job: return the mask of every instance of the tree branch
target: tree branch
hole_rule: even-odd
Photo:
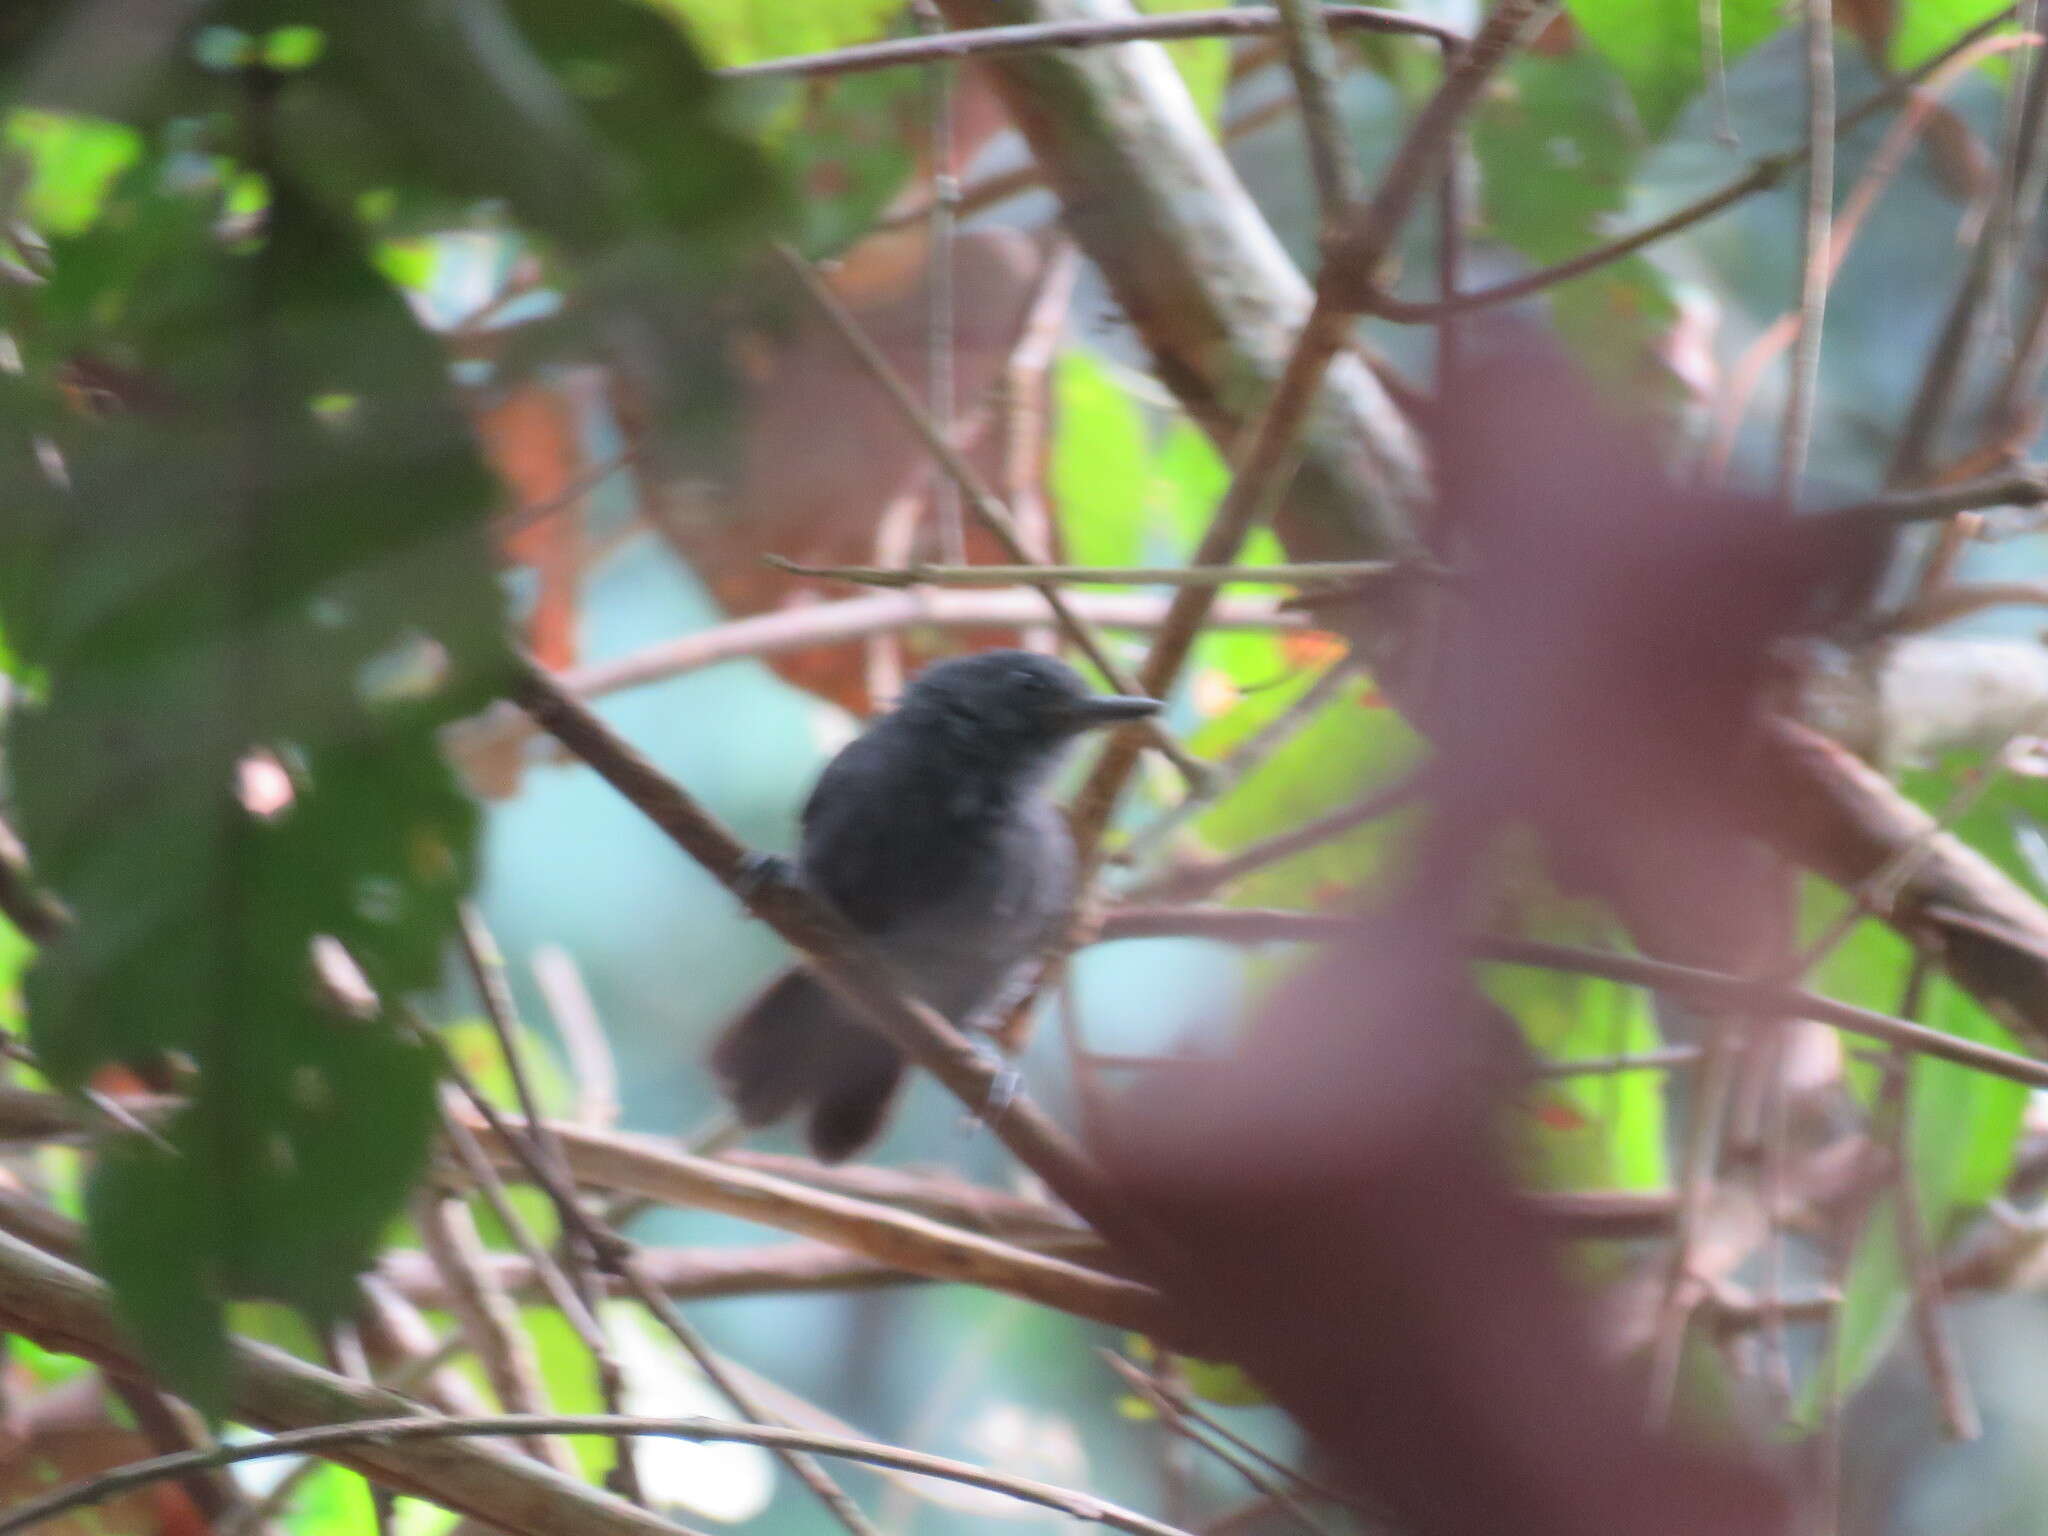
[[[0,1517],[0,1536],[7,1536],[72,1509],[83,1507],[165,1478],[255,1460],[340,1449],[363,1455],[357,1448],[477,1438],[542,1434],[634,1436],[714,1443],[736,1443],[830,1455],[998,1492],[1076,1519],[1143,1536],[1188,1536],[1185,1532],[1094,1496],[1031,1480],[986,1471],[969,1464],[877,1443],[790,1429],[697,1418],[651,1418],[599,1415],[501,1415],[470,1418],[397,1417],[281,1432],[267,1442],[158,1457],[93,1478],[19,1505]],[[654,1528],[672,1532],[679,1528],[656,1523]]]
[[[840,75],[905,65],[928,64],[1057,48],[1098,47],[1136,41],[1162,42],[1194,38],[1268,35],[1282,29],[1281,11],[1268,5],[1235,9],[1096,20],[1071,20],[988,27],[858,45],[831,51],[765,60],[719,71],[727,79]],[[1445,47],[1460,47],[1465,39],[1458,31],[1415,15],[1363,6],[1333,5],[1322,7],[1324,24],[1331,29],[1426,37]]]
[[[463,1443],[400,1445],[366,1439],[343,1448],[335,1459],[381,1484],[441,1505],[515,1536],[690,1536],[688,1530],[619,1499],[498,1447]],[[5,1233],[0,1233],[0,1325],[50,1350],[78,1356],[125,1377],[147,1380],[147,1374],[112,1313],[108,1288],[96,1278]],[[315,1367],[263,1344],[238,1339],[233,1345],[236,1367],[231,1416],[237,1421],[278,1431],[357,1420],[437,1423],[402,1397]],[[32,1505],[18,1505],[6,1518],[18,1529],[36,1514]]]

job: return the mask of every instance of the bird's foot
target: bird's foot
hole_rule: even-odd
[[[744,856],[733,884],[734,891],[743,901],[751,903],[772,886],[792,884],[795,879],[795,865],[784,855],[755,851]]]
[[[994,1050],[977,1042],[973,1045],[976,1053],[992,1071],[981,1107],[962,1116],[962,1133],[971,1133],[977,1128],[995,1123],[1020,1096],[1023,1085],[1022,1072]]]

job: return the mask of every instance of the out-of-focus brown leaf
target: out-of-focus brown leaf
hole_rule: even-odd
[[[500,546],[508,561],[531,568],[537,579],[535,599],[527,621],[529,648],[544,665],[559,670],[575,665],[576,623],[584,547],[580,505],[566,495],[587,472],[573,398],[543,384],[524,382],[477,412],[477,426],[490,462],[521,508],[550,508],[542,517],[515,517]]]
[[[749,340],[740,477],[727,507],[663,520],[663,530],[729,614],[758,613],[823,596],[816,584],[764,564],[764,553],[813,564],[873,564],[883,512],[930,485],[929,454],[881,388],[869,378],[822,315],[805,308],[785,335]],[[991,432],[990,396],[1019,338],[1045,259],[1041,245],[1011,230],[963,232],[954,248],[954,374],[959,426],[980,418],[981,430],[963,447],[988,482],[1001,482],[1001,433]],[[914,392],[927,392],[931,327],[928,246],[921,228],[876,235],[853,249],[829,274],[835,290]],[[869,708],[865,671],[857,647],[791,653],[770,661],[788,681],[861,713]],[[965,548],[973,562],[1007,563],[1008,553],[969,519]],[[911,560],[940,557],[930,518],[921,519],[906,552]],[[1013,631],[950,635],[949,644],[964,650],[1017,642]]]
[[[0,1432],[0,1509],[8,1509],[56,1486],[90,1478],[158,1453],[142,1433],[113,1423],[106,1411],[103,1389],[97,1377],[83,1377],[54,1389],[35,1391],[23,1371],[10,1370],[9,1388],[17,1400]],[[78,1511],[38,1528],[49,1536],[206,1536],[211,1527],[180,1483],[166,1480]]]
[[[1477,361],[1465,388],[1430,425],[1456,570],[1429,690],[1408,702],[1435,742],[1431,819],[1403,888],[1379,893],[1365,942],[1284,990],[1231,1061],[1159,1072],[1136,1084],[1105,1134],[1104,1158],[1152,1235],[1157,1280],[1187,1312],[1192,1331],[1250,1372],[1357,1482],[1425,1536],[1594,1536],[1651,1529],[1668,1536],[1774,1536],[1788,1526],[1785,1492],[1768,1472],[1648,1432],[1640,1395],[1599,1353],[1587,1302],[1571,1291],[1499,1165],[1501,1086],[1487,1008],[1474,994],[1462,957],[1475,880],[1504,826],[1535,824],[1557,869],[1613,904],[1649,948],[1726,964],[1778,941],[1730,786],[1761,742],[1774,644],[1855,607],[1880,560],[1882,537],[1838,520],[1792,520],[1767,503],[1675,487],[1633,425],[1602,406],[1555,352],[1521,342]]]
[[[1833,13],[1836,24],[1854,36],[1870,58],[1880,64],[1888,58],[1897,19],[1897,0],[1837,0]]]
[[[1462,538],[1462,585],[1448,624],[1441,696],[1426,705],[1442,762],[1440,794],[1467,825],[1524,819],[1544,832],[1560,876],[1609,901],[1642,941],[1674,958],[1737,966],[1767,940],[1753,919],[1771,906],[1752,897],[1758,866],[1742,838],[1742,810],[1730,798],[1738,764],[1753,744],[1777,642],[1855,611],[1882,563],[1887,536],[1864,525],[1788,516],[1768,501],[1675,486],[1635,424],[1596,401],[1586,383],[1552,352],[1506,349],[1483,365],[1432,432],[1448,516]]]
[[[1552,1248],[1496,1170],[1484,1073],[1472,1069],[1485,1047],[1482,1024],[1443,929],[1402,921],[1280,995],[1239,1057],[1226,1065],[1161,1072],[1121,1102],[1106,1153],[1142,1213],[1188,1256],[1164,1280],[1202,1338],[1217,1341],[1287,1408],[1355,1483],[1423,1536],[1598,1536],[1653,1529],[1662,1536],[1769,1536],[1784,1529],[1783,1496],[1765,1476],[1647,1434],[1639,1399],[1598,1355],[1587,1311],[1558,1276]]]

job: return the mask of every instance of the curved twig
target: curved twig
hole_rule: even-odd
[[[200,1470],[354,1444],[543,1435],[605,1435],[751,1444],[772,1449],[801,1450],[937,1478],[1000,1493],[1084,1521],[1143,1536],[1188,1536],[1183,1531],[1108,1501],[1034,1480],[1000,1474],[951,1459],[833,1435],[699,1418],[652,1418],[600,1415],[497,1415],[466,1418],[390,1418],[283,1432],[264,1442],[162,1456],[117,1469],[25,1503],[0,1516],[0,1536],[27,1530],[56,1516],[156,1482]]]

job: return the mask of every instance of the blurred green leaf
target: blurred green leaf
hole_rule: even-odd
[[[1418,739],[1366,678],[1352,679],[1262,764],[1193,824],[1201,838],[1220,853],[1234,853],[1347,805],[1398,777],[1415,760]],[[1409,821],[1398,813],[1367,824],[1253,874],[1233,885],[1226,899],[1242,905],[1315,906],[1328,903],[1367,882],[1397,850]],[[1246,695],[1242,702],[1192,735],[1190,745],[1203,756],[1219,757],[1284,710],[1312,679],[1303,674],[1293,684]]]
[[[1526,1179],[1537,1189],[1662,1189],[1671,1185],[1665,1110],[1669,1071],[1639,1070],[1556,1079],[1531,1085],[1527,1110],[1516,1120]],[[1481,980],[1486,993],[1515,1019],[1529,1045],[1544,1059],[1561,1062],[1646,1053],[1663,1044],[1649,992],[1606,980],[1538,967],[1487,967]],[[1599,904],[1566,897],[1547,877],[1534,844],[1516,838],[1501,849],[1502,876],[1488,923],[1491,930],[1542,941],[1601,949],[1626,949],[1618,926]]]
[[[1147,546],[1146,521],[1152,482],[1152,461],[1147,424],[1136,402],[1096,356],[1079,348],[1061,352],[1052,374],[1055,426],[1048,482],[1057,505],[1066,557],[1073,564],[1125,567],[1143,562]]]
[[[1164,45],[1204,120],[1214,130],[1219,123],[1230,76],[1229,40],[1219,37],[1185,40]],[[1139,0],[1138,9],[1146,14],[1161,15],[1208,8],[1208,0]]]
[[[1661,137],[1684,106],[1703,89],[1706,79],[1699,0],[1572,0],[1568,12],[1589,41],[1615,66],[1628,86],[1644,131],[1652,138]],[[1722,58],[1729,64],[1778,30],[1785,20],[1775,0],[1717,0],[1722,28]]]
[[[2005,7],[2001,0],[1914,0],[1896,8],[1896,20],[1891,39],[1889,63],[1896,70],[1911,70],[1948,46],[1957,36]],[[2003,68],[2009,62],[2001,57],[1986,62]]]
[[[432,1122],[434,1061],[387,1017],[352,1018],[321,1002],[310,964],[316,943],[340,944],[387,1004],[438,981],[441,948],[473,873],[477,815],[440,756],[436,732],[494,697],[503,673],[502,612],[482,527],[494,493],[446,388],[439,354],[346,232],[329,225],[286,180],[271,182],[266,237],[224,250],[213,231],[229,185],[154,158],[129,173],[89,232],[54,244],[55,276],[35,291],[16,421],[42,429],[65,453],[68,495],[31,470],[13,483],[0,586],[11,634],[48,676],[48,701],[10,721],[9,752],[21,830],[44,878],[77,915],[75,930],[42,954],[27,981],[30,1033],[53,1079],[75,1088],[103,1066],[177,1052],[199,1069],[190,1104],[166,1130],[178,1156],[119,1142],[101,1157],[85,1201],[92,1244],[137,1339],[176,1387],[210,1407],[224,1401],[226,1350],[220,1307],[231,1296],[271,1296],[328,1316],[351,1303],[353,1279],[418,1169]],[[85,362],[109,382],[114,414],[86,421],[64,408],[69,378]]]
[[[8,114],[0,138],[10,159],[18,157],[26,163],[26,180],[20,195],[19,214],[46,238],[76,234],[92,222],[110,185],[138,156],[141,146],[139,134],[123,124],[46,111],[19,109]]]
[[[828,51],[880,38],[902,9],[899,0],[654,0],[659,8],[681,18],[715,67],[728,67],[774,58]]]
[[[1908,1160],[1928,1244],[1938,1250],[1959,1222],[1975,1214],[2005,1187],[2017,1156],[2029,1090],[2022,1084],[1929,1057],[1913,1057],[1907,1071],[1911,1134]],[[1874,1212],[1856,1243],[1844,1291],[1837,1380],[1843,1393],[1854,1391],[1884,1357],[1907,1314],[1911,1285],[1900,1254],[1895,1200],[1888,1195]],[[1955,985],[1939,976],[1929,983],[1922,1021],[1946,1033],[2009,1050],[2016,1049],[2012,1037]],[[1802,1402],[1803,1416],[1810,1423],[1822,1400],[1825,1383],[1816,1381]]]
[[[1508,69],[1503,87],[1476,120],[1471,141],[1481,170],[1486,231],[1539,265],[1559,261],[1600,243],[1607,220],[1625,207],[1643,141],[1623,84],[1607,61],[1584,50],[1557,56],[1519,58]],[[1601,268],[1554,291],[1551,302],[1558,325],[1575,350],[1598,374],[1612,379],[1635,379],[1654,342],[1676,317],[1676,304],[1664,275],[1645,259],[1633,258]]]

